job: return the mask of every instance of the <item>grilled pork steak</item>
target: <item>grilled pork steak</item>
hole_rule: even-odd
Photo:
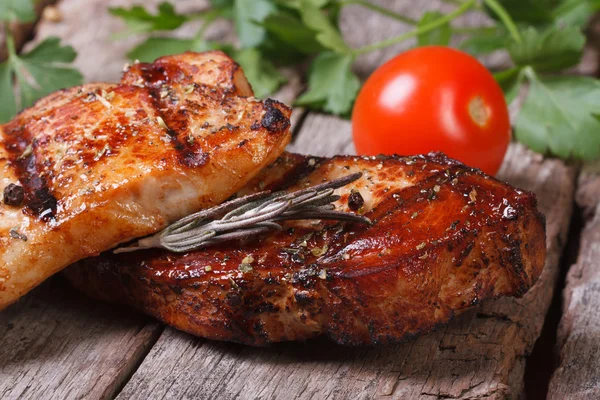
[[[245,194],[265,189],[302,188],[356,172],[363,172],[363,178],[336,191],[343,197],[336,203],[338,210],[361,212],[374,222],[371,226],[318,221],[286,222],[283,231],[183,254],[149,251],[118,255],[110,254],[82,261],[66,270],[66,275],[75,286],[90,295],[103,300],[131,305],[177,328],[202,337],[256,345],[289,340],[303,340],[323,334],[341,344],[355,345],[398,342],[430,331],[450,321],[454,315],[484,300],[504,296],[521,296],[533,285],[540,274],[545,261],[545,235],[544,218],[536,209],[536,199],[532,193],[516,189],[439,154],[415,157],[379,157],[367,158],[344,156],[322,159],[285,153],[239,193]]]
[[[151,64],[136,64],[126,71],[120,84],[90,84],[54,93],[0,128],[0,189],[5,197],[0,204],[0,309],[13,302],[49,276],[75,261],[112,248],[123,242],[159,231],[175,220],[206,207],[218,204],[232,195],[280,155],[289,140],[289,108],[274,101],[258,101],[251,97],[252,91],[239,66],[221,52],[191,53],[162,58]]]

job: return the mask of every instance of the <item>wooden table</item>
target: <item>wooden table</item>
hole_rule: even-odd
[[[534,154],[518,144],[512,144],[499,178],[537,193],[540,208],[547,218],[547,263],[539,283],[521,299],[508,298],[488,302],[468,312],[443,329],[402,345],[368,348],[342,348],[320,340],[299,344],[284,344],[262,349],[199,339],[167,327],[133,311],[94,302],[70,288],[59,274],[0,314],[0,399],[96,399],[103,398],[136,399],[357,399],[520,398],[527,391],[531,398],[541,398],[549,386],[549,398],[600,398],[600,262],[600,174],[598,166],[580,168]],[[122,22],[106,14],[107,5],[126,5],[137,2],[124,0],[61,0],[58,5],[61,21],[40,20],[33,42],[54,34],[75,47],[79,54],[76,64],[88,81],[116,81],[126,60],[124,54],[138,39],[113,40],[110,35],[123,29]],[[348,120],[295,109],[294,138],[289,150],[318,155],[329,155],[354,152]],[[343,15],[345,35],[353,46],[368,43],[402,32],[406,27],[360,8],[349,8]],[[360,58],[357,71],[364,75],[411,43]],[[380,2],[418,16],[423,8],[445,7],[432,0],[419,2],[390,0]],[[303,90],[299,78],[290,70],[291,82],[276,96],[289,104]],[[579,70],[583,73],[595,73],[599,54],[592,46]],[[223,21],[208,33],[217,38],[231,35],[231,27]],[[465,15],[460,21],[465,25],[482,23],[478,15]],[[204,0],[177,5],[191,10],[206,7]],[[503,54],[484,60],[496,66],[507,62]],[[558,306],[562,295],[565,301],[546,316],[553,300]],[[546,327],[533,355],[529,357],[546,321]],[[576,263],[570,266],[568,252],[575,254]],[[557,358],[556,369],[551,364],[553,351]],[[568,269],[565,288],[560,285]],[[185,28],[176,33],[186,36]],[[573,214],[579,223],[571,223]]]

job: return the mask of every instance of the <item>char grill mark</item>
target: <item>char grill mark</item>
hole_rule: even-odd
[[[191,82],[191,77],[185,77],[184,71],[180,70],[175,66],[171,65],[151,64],[138,64],[140,70],[153,105],[159,118],[164,122],[166,131],[173,147],[180,154],[179,162],[187,167],[194,168],[200,167],[208,162],[209,158],[209,154],[202,151],[198,146],[194,147],[194,143],[189,140],[183,140],[178,133],[187,131],[190,118],[186,109],[177,106],[175,112],[172,107],[178,104],[180,100],[173,97],[174,95],[168,92],[173,91],[172,85],[179,81],[187,80]],[[173,77],[182,77],[173,81]],[[195,88],[199,85],[195,84],[191,84]]]
[[[36,154],[37,140],[33,139],[26,125],[22,126],[18,125],[19,118],[5,125],[6,134],[5,137],[6,148],[10,156],[10,163],[14,166],[16,173],[23,188],[23,197],[24,212],[37,216],[44,221],[49,221],[55,218],[57,207],[57,200],[50,190],[46,181],[38,169],[38,165],[41,165],[36,158]]]
[[[282,152],[290,137],[289,130],[274,133],[261,126],[256,130],[249,129],[253,122],[261,120],[267,108],[263,102],[251,98],[251,89],[243,73],[231,59],[221,52],[206,52],[163,57],[155,62],[156,74],[148,69],[145,78],[138,64],[130,67],[118,84],[95,83],[58,91],[40,100],[32,107],[24,110],[12,121],[0,127],[0,159],[2,188],[17,183],[23,187],[23,205],[18,208],[7,203],[20,203],[16,199],[0,200],[0,212],[4,220],[0,232],[0,309],[7,307],[41,282],[70,264],[140,237],[151,235],[184,216],[221,203],[234,194]],[[278,104],[277,108],[288,118],[292,110]],[[50,227],[35,214],[51,220]]]
[[[282,131],[286,129],[290,126],[290,122],[280,110],[274,106],[277,102],[271,99],[266,99],[264,103],[266,108],[266,112],[261,122],[262,126],[270,132],[278,132]]]

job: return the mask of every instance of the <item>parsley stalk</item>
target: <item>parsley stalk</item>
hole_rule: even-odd
[[[485,4],[495,13],[505,26],[511,35],[515,42],[522,43],[522,39],[517,27],[515,23],[509,14],[503,6],[496,0],[484,0]]]
[[[391,45],[399,43],[411,38],[430,32],[446,24],[473,8],[476,4],[476,0],[470,0],[463,3],[455,10],[429,23],[423,25],[413,30],[395,37],[376,43],[352,50],[352,54],[356,56],[391,46]]]
[[[5,37],[6,47],[8,55],[9,58],[15,56],[16,54],[14,39],[10,30],[8,27],[8,24],[5,24]]]
[[[341,6],[349,5],[351,4],[358,5],[376,12],[380,14],[407,24],[412,25],[417,25],[418,21],[409,17],[394,12],[384,7],[382,7],[365,0],[341,0],[337,3]]]

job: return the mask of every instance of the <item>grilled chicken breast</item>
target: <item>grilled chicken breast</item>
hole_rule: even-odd
[[[160,230],[173,221],[207,206],[218,204],[232,195],[280,155],[289,140],[289,108],[274,101],[256,101],[240,67],[221,52],[192,53],[162,58],[151,64],[137,64],[127,69],[120,84],[91,84],[60,91],[40,101],[0,128],[0,190],[4,190],[4,200],[0,205],[0,310],[13,302],[46,278],[79,259],[98,254],[119,244]]]
[[[539,277],[545,261],[545,219],[536,209],[536,199],[532,193],[516,189],[439,154],[415,157],[362,157],[340,156],[328,159],[285,154],[243,189],[241,195],[266,189],[303,188],[356,172],[363,172],[362,178],[336,191],[342,196],[336,204],[337,209],[362,213],[373,221],[372,226],[321,221],[285,222],[284,231],[182,254],[148,251],[118,255],[108,254],[80,262],[64,271],[71,282],[85,293],[103,300],[131,305],[177,328],[206,338],[258,345],[325,335],[341,344],[356,345],[399,342],[430,331],[450,321],[454,315],[486,299],[523,295]]]

